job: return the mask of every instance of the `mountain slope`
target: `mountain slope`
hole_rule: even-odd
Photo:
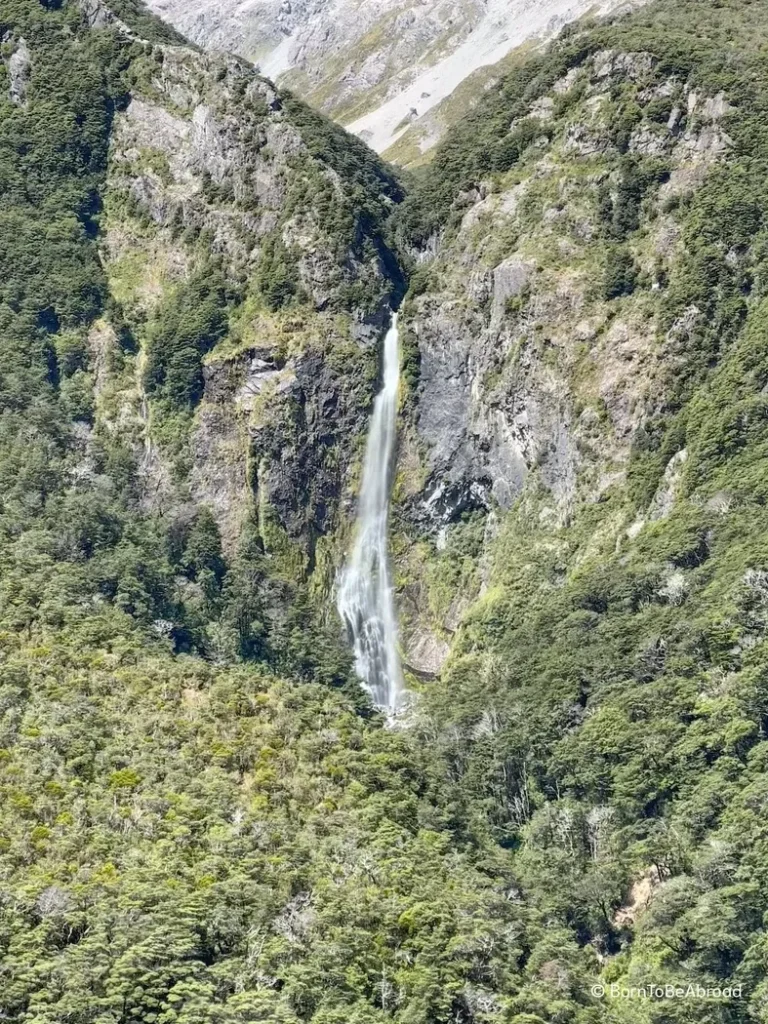
[[[286,85],[312,105],[340,121],[379,152],[389,149],[407,129],[410,122],[435,108],[478,68],[495,64],[509,52],[529,40],[552,36],[565,24],[585,14],[605,14],[623,5],[620,0],[604,0],[596,5],[584,0],[546,0],[534,3],[523,0],[433,0],[415,5],[407,0],[311,0],[293,4],[231,1],[190,6],[177,0],[152,0],[152,9],[204,47],[231,49],[259,63],[264,73]],[[428,145],[433,145],[438,136],[432,132]]]
[[[329,630],[305,576],[309,560],[323,579],[319,536],[339,509],[334,491],[364,418],[375,370],[366,316],[380,318],[385,298],[400,286],[379,227],[398,186],[367,152],[235,61],[214,61],[168,42],[168,33],[125,4],[120,16],[92,2],[51,7],[4,1],[0,8],[4,44],[0,83],[2,423],[0,825],[2,1017],[11,1021],[124,1022],[385,1019],[396,1004],[405,1013],[446,1017],[483,983],[502,993],[514,950],[508,867],[471,832],[463,809],[435,786],[432,766],[406,735],[384,730],[353,682],[336,621]],[[335,449],[331,413],[344,433]]]
[[[156,44],[138,42],[107,10],[90,2],[81,9],[68,6],[63,18],[84,19],[94,48],[107,47],[104,73],[88,70],[76,89],[43,64],[36,81],[32,41],[11,21],[8,68],[20,52],[29,52],[30,76],[24,97],[7,96],[4,292],[10,336],[19,338],[6,379],[10,402],[22,418],[33,401],[59,400],[76,425],[54,440],[56,413],[39,443],[56,446],[58,473],[47,485],[15,478],[13,455],[9,454],[8,530],[26,553],[25,530],[37,530],[48,492],[77,472],[78,487],[117,521],[107,532],[121,534],[126,513],[121,502],[176,525],[172,556],[160,577],[144,582],[137,566],[124,600],[111,567],[111,545],[87,534],[64,549],[76,560],[94,550],[105,565],[86,570],[96,591],[111,588],[128,610],[141,607],[144,621],[165,620],[178,643],[205,647],[194,610],[188,623],[173,611],[201,601],[195,586],[179,591],[173,571],[200,506],[208,510],[230,556],[249,530],[262,552],[295,567],[322,561],[323,538],[339,525],[338,506],[371,399],[367,383],[376,373],[371,341],[401,283],[381,230],[400,186],[367,149],[290,98],[283,100],[247,66],[233,59],[210,59],[189,49],[165,45],[162,24]],[[50,88],[61,128],[51,136],[36,97]],[[226,643],[257,644],[241,621]],[[29,29],[45,39],[47,14],[31,12]],[[336,429],[325,430],[323,409],[335,407]],[[311,473],[316,491],[305,500],[304,479]],[[121,46],[108,50],[109,32],[117,33]],[[267,643],[270,627],[263,623],[259,644]],[[285,602],[292,584],[280,578]],[[274,620],[275,636],[287,625]]]
[[[768,72],[765,11],[747,3],[658,3],[616,25],[567,34],[552,50],[509,75],[478,109],[449,133],[398,213],[404,236],[434,256],[418,263],[401,316],[410,388],[400,464],[398,571],[407,653],[434,745],[442,748],[471,803],[484,809],[500,844],[513,848],[523,889],[603,957],[605,980],[623,989],[651,986],[743,987],[734,1001],[608,999],[611,1020],[727,1020],[759,1017],[764,996],[764,843],[761,798],[766,784],[765,511],[765,271]],[[574,984],[566,957],[540,976],[557,976],[564,991]]]

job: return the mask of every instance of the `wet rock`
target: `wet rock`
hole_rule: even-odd
[[[354,440],[366,428],[367,416],[345,379],[325,361],[320,353],[310,351],[295,360],[289,372],[271,380],[279,382],[280,400],[270,410],[266,423],[250,426],[250,457],[253,463],[261,467],[259,484],[262,500],[266,501],[290,537],[307,540],[314,536],[328,532],[337,522],[346,469],[352,458]]]

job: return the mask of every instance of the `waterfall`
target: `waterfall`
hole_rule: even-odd
[[[396,432],[397,401],[399,377],[399,342],[397,314],[393,314],[392,322],[384,340],[382,389],[375,399],[367,442],[359,501],[355,543],[341,576],[336,604],[353,643],[356,670],[376,705],[391,712],[396,711],[402,692],[402,677],[397,645],[397,628],[388,552],[388,521]]]

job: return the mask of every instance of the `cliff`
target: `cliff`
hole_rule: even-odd
[[[734,108],[721,90],[694,85],[651,49],[626,49],[628,27],[577,36],[556,46],[537,75],[525,70],[509,77],[503,107],[476,117],[476,132],[507,117],[495,140],[481,139],[490,163],[500,168],[491,178],[472,168],[444,167],[439,151],[435,168],[422,180],[430,216],[443,198],[443,223],[425,229],[437,253],[417,266],[402,320],[419,370],[409,403],[407,456],[403,463],[403,515],[443,544],[447,527],[476,512],[485,517],[491,534],[523,496],[537,493],[542,515],[555,530],[570,526],[583,510],[625,493],[636,461],[638,438],[667,414],[669,379],[687,366],[686,340],[698,330],[704,312],[675,293],[677,280],[690,274],[685,219],[727,166],[735,144],[727,129]],[[405,222],[422,199],[417,189],[404,209]],[[625,515],[644,521],[646,510],[629,502]],[[656,503],[668,511],[673,495]],[[452,610],[442,628],[453,631]]]

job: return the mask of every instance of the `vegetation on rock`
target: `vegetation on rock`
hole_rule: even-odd
[[[488,100],[444,139],[431,166],[420,173],[398,214],[399,228],[414,246],[438,238],[436,259],[415,274],[403,322],[422,337],[421,391],[413,402],[409,429],[424,437],[444,437],[418,406],[436,400],[437,335],[472,352],[479,409],[503,410],[532,448],[538,437],[523,415],[549,416],[571,436],[561,450],[546,431],[511,504],[484,498],[491,533],[483,552],[483,595],[464,611],[439,679],[421,687],[421,711],[464,796],[510,855],[525,898],[582,948],[575,962],[559,951],[537,969],[542,999],[533,1019],[561,1019],[543,994],[554,976],[562,993],[584,992],[574,962],[585,968],[597,951],[604,986],[743,986],[742,1000],[614,1000],[592,1011],[614,1020],[759,1020],[765,1014],[763,840],[758,795],[765,783],[764,516],[764,416],[766,309],[763,263],[768,214],[764,193],[768,154],[764,112],[768,94],[765,11],[741,1],[700,4],[659,0],[617,23],[566,33],[548,53],[515,70]],[[450,622],[443,590],[476,544],[459,503],[443,554],[434,551],[435,621]],[[507,297],[502,289],[523,267],[527,283]],[[478,464],[474,492],[487,487]],[[456,600],[467,583],[449,587]]]
[[[443,143],[433,164],[403,186],[368,150],[239,63],[195,54],[126,0],[112,8],[133,30],[94,20],[92,4],[0,0],[0,1014],[15,1024],[239,1024],[245,1022],[489,1024],[763,1020],[765,1009],[768,552],[766,510],[768,64],[764,7],[748,0],[658,0],[623,20],[570,34],[513,72]],[[357,684],[328,596],[345,531],[340,510],[359,452],[376,371],[372,339],[406,285],[402,265],[429,239],[404,304],[404,439],[396,523],[403,593],[417,589],[450,654],[436,677],[420,683],[414,711],[400,729],[387,729]],[[483,404],[466,441],[459,420],[429,406],[440,359],[455,358],[468,336],[473,373],[451,362],[450,386],[467,379]],[[742,1000],[609,1000],[592,987],[611,984],[743,985]],[[523,400],[531,419],[513,421],[529,448],[505,466],[511,489],[493,491],[494,427]],[[448,481],[431,479],[429,438],[449,424]]]

